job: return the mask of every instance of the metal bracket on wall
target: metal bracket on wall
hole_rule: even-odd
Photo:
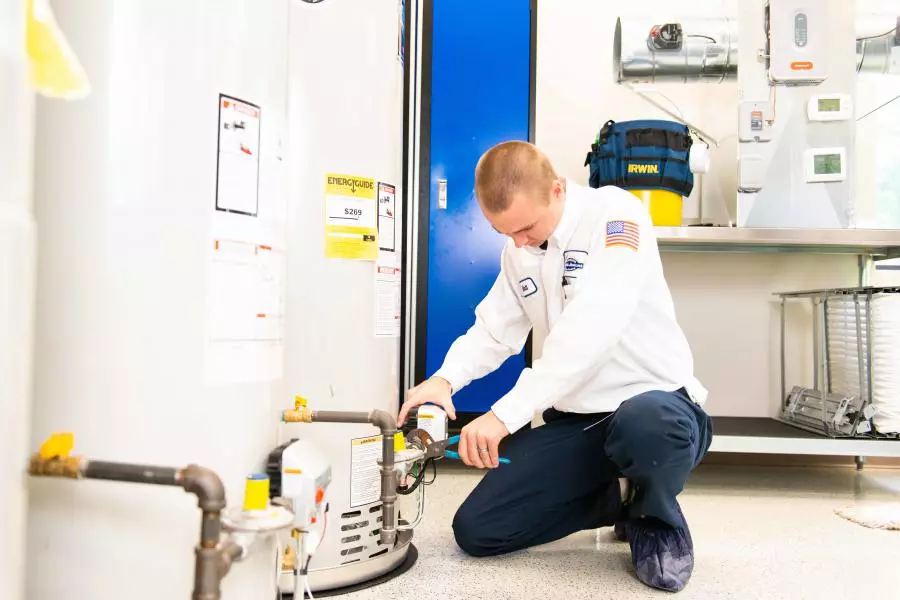
[[[719,147],[719,141],[699,128],[687,121],[681,116],[676,114],[663,105],[650,97],[643,91],[639,89],[629,82],[624,82],[620,85],[623,85],[638,96],[688,128],[695,132],[700,139],[709,144]]]

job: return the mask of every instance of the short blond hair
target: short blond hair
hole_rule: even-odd
[[[478,200],[489,213],[501,213],[507,209],[515,193],[533,194],[544,199],[557,175],[548,158],[533,144],[520,141],[511,141],[499,144],[488,150],[480,159],[477,165],[475,175],[475,189]]]

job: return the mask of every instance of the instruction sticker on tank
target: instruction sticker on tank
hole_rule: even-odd
[[[391,252],[395,251],[396,201],[396,190],[395,186],[379,182],[378,185],[378,237],[379,249]]]
[[[272,245],[238,239],[240,231],[233,227],[230,232],[222,227],[211,242],[208,276],[206,373],[209,383],[230,383],[277,380],[283,375],[283,353],[286,262],[284,249]]]
[[[351,439],[351,467],[350,504],[351,508],[367,505],[377,501],[380,497],[380,468],[377,461],[382,449],[382,435]]]
[[[376,337],[400,337],[401,321],[401,271],[396,254],[392,252],[382,252],[376,263],[375,276],[375,312],[374,317]]]
[[[340,174],[327,174],[326,179],[325,204],[325,251],[326,257],[355,260],[376,260],[378,255],[378,243],[376,185],[374,179]]]
[[[258,207],[260,128],[261,109],[253,104],[220,93],[219,99],[219,116],[216,203],[217,210],[257,217]]]

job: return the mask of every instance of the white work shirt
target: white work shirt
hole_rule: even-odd
[[[448,380],[454,393],[498,368],[507,358],[521,351],[531,329],[536,350],[532,366],[523,370],[515,386],[491,407],[511,434],[530,422],[535,415],[552,406],[563,412],[584,413],[612,412],[628,398],[653,390],[672,391],[684,388],[697,404],[705,403],[707,392],[694,376],[691,349],[676,319],[672,298],[665,280],[652,223],[645,207],[634,195],[617,187],[587,188],[568,181],[562,218],[543,250],[536,248],[517,248],[510,239],[501,253],[501,272],[484,300],[475,309],[475,324],[452,344],[440,369],[434,374]]]

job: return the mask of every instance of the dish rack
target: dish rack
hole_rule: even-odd
[[[900,287],[856,287],[780,293],[781,303],[781,389],[782,407],[778,420],[801,429],[833,438],[896,437],[900,434]],[[794,385],[788,392],[786,377],[786,304],[790,301],[810,301],[812,308],[813,387]]]

